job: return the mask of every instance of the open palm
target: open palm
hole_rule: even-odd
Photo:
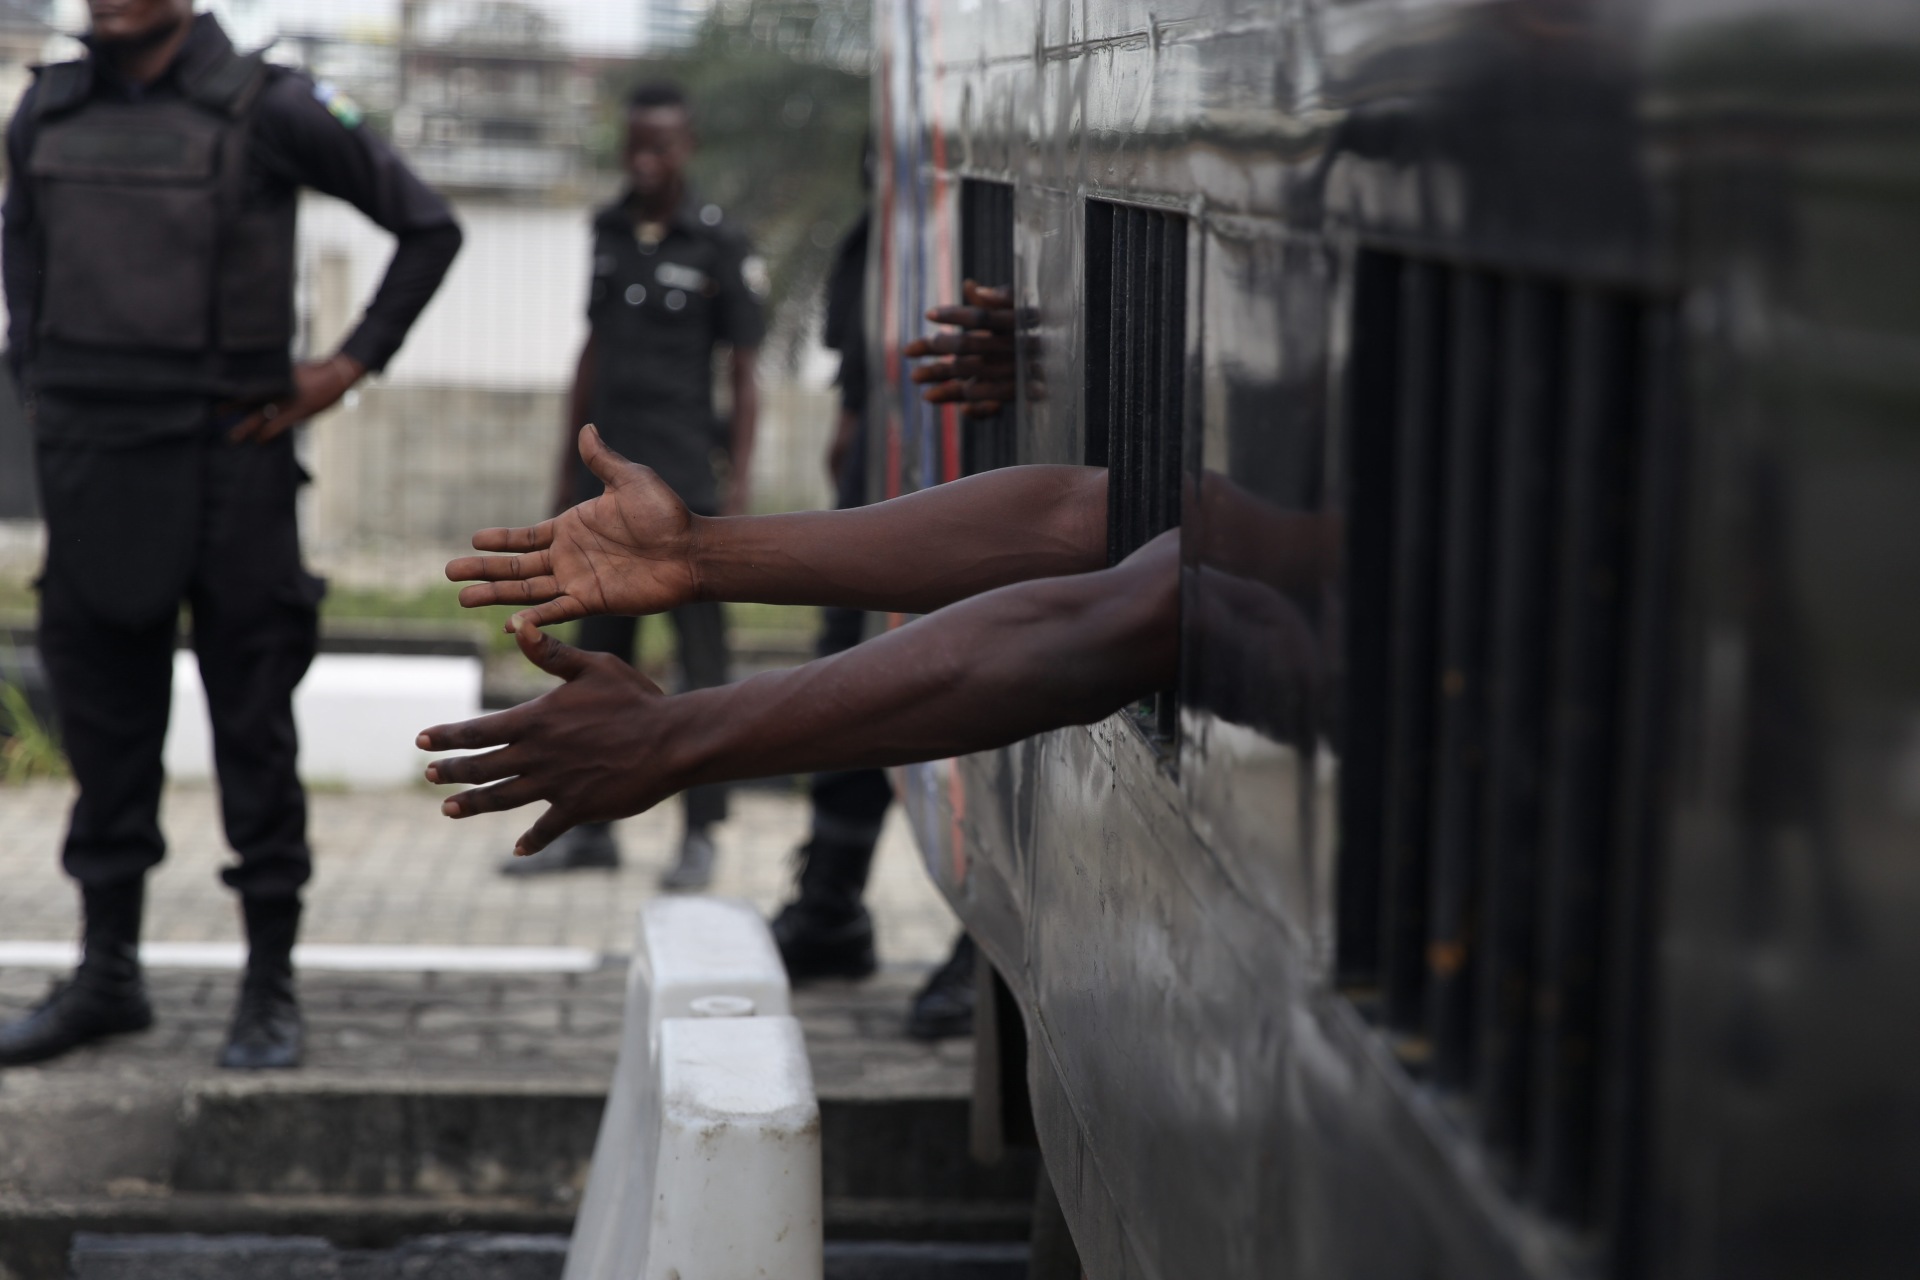
[[[527,606],[515,615],[539,627],[593,615],[639,615],[663,612],[694,600],[697,580],[693,569],[694,519],[683,502],[651,469],[629,461],[608,447],[591,424],[579,433],[581,459],[605,485],[604,493],[533,527],[482,529],[471,541],[477,550],[512,554],[462,557],[447,564],[448,579],[478,584],[464,587],[458,596],[463,607]]]

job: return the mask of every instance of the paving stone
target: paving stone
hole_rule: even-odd
[[[674,853],[681,825],[677,801],[617,825],[627,859],[622,869],[528,880],[504,878],[495,869],[533,810],[452,821],[438,814],[438,790],[424,786],[383,791],[320,791],[311,797],[310,831],[316,858],[302,938],[315,943],[577,946],[615,955],[630,951],[634,918]],[[0,787],[0,936],[10,940],[66,940],[76,935],[77,894],[59,870],[58,853],[72,792],[67,784],[36,783]],[[169,786],[162,811],[170,855],[149,879],[147,937],[155,942],[237,941],[240,930],[233,899],[218,881],[218,870],[232,860],[219,825],[216,792],[210,786]],[[720,855],[714,892],[739,897],[770,913],[785,898],[792,880],[792,851],[806,836],[808,805],[798,792],[746,788],[734,792],[732,817],[716,829]],[[943,959],[958,926],[921,869],[903,818],[891,813],[868,890],[883,960],[925,966]]]

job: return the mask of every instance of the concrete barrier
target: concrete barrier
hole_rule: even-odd
[[[481,713],[482,663],[473,656],[358,653],[321,653],[295,693],[294,708],[300,745],[299,772],[304,781],[362,786],[395,786],[418,781],[430,756],[415,747],[415,737],[427,726],[473,718]],[[213,774],[212,740],[204,689],[194,654],[184,650],[175,653],[170,721],[162,757],[168,776],[176,780],[208,780]]]
[[[677,1017],[662,1022],[659,1049],[660,1118],[655,1181],[642,1280],[746,1280],[750,1277],[821,1280],[823,1239],[819,1112],[800,1025],[791,1017]]]
[[[630,970],[622,1045],[566,1267],[566,1280],[634,1280],[648,1258],[654,1206],[661,1195],[681,1193],[657,1182],[662,1146],[661,1028],[667,1020],[693,1018],[698,1003],[722,996],[747,1001],[754,1014],[744,1021],[784,1018],[790,1013],[786,974],[766,925],[748,904],[726,900],[693,897],[652,900],[640,912]],[[816,1122],[811,1180],[819,1196],[818,1127]],[[750,1074],[777,1068],[784,1059],[769,1059],[766,1064],[742,1063]],[[753,1209],[735,1200],[732,1207],[746,1230]],[[813,1251],[817,1274],[819,1230],[816,1212]],[[681,1280],[711,1273],[683,1270]],[[811,1099],[810,1075],[804,1085]]]

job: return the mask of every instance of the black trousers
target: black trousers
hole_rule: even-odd
[[[866,846],[870,858],[894,795],[885,773],[875,768],[816,773],[810,781],[813,837],[841,846]],[[822,610],[822,626],[816,649],[818,658],[849,650],[864,638],[865,613],[855,609],[831,607]],[[866,435],[864,422],[837,476],[836,507],[843,510],[865,505]]]
[[[264,445],[233,445],[209,430],[131,444],[105,444],[78,430],[37,443],[36,464],[50,541],[41,590],[39,642],[58,710],[58,723],[79,787],[64,848],[63,866],[82,885],[104,888],[140,877],[165,856],[158,817],[176,635],[181,604],[191,609],[192,638],[209,704],[224,827],[240,863],[223,871],[224,882],[249,898],[294,896],[310,876],[305,796],[297,776],[292,694],[316,653],[322,583],[300,565],[294,498],[303,479],[288,436]]]
[[[724,612],[721,603],[708,601],[687,605],[668,613],[676,630],[677,652],[685,689],[714,687],[728,682],[730,657]],[[635,659],[641,619],[632,617],[596,616],[581,620],[578,647],[595,652],[610,653],[631,664]],[[686,826],[695,830],[726,819],[728,808],[728,789],[724,783],[690,787],[682,796]]]

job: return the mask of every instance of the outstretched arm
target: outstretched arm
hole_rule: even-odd
[[[475,548],[514,555],[464,557],[447,565],[449,579],[480,583],[460,591],[463,606],[521,605],[519,618],[540,626],[598,614],[648,615],[696,600],[831,605],[920,614],[1012,582],[1091,571],[1105,565],[1106,477],[1104,469],[1069,466],[1011,467],[955,481],[872,506],[842,511],[711,518],[694,516],[655,473],[612,452],[590,425],[580,435],[581,456],[606,485],[605,493],[537,526],[476,533]]]
[[[423,732],[418,745],[432,751],[498,748],[485,754],[436,761],[426,772],[430,782],[495,784],[449,796],[442,809],[455,818],[547,801],[551,806],[516,845],[516,853],[532,854],[575,824],[639,813],[690,785],[785,773],[912,763],[997,747],[1050,728],[1092,722],[1175,679],[1178,646],[1179,548],[1177,532],[1164,535],[1112,570],[1014,585],[988,592],[829,658],[725,686],[665,697],[650,681],[610,655],[586,654],[520,623],[515,634],[530,659],[567,683],[520,708]]]

